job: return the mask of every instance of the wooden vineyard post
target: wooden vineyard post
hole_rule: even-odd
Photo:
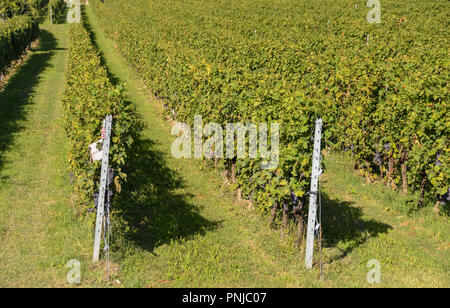
[[[307,234],[307,238],[305,260],[305,264],[307,269],[311,269],[313,261],[314,237],[316,226],[317,206],[318,184],[319,177],[322,171],[320,163],[321,159],[321,139],[322,123],[322,119],[317,119],[315,125],[314,147],[313,151],[312,172],[311,181],[310,198],[308,218]]]
[[[50,19],[52,26],[53,24],[53,15],[52,10],[52,6],[50,3],[49,7],[50,13]]]
[[[109,155],[111,134],[112,120],[112,115],[107,115],[104,128],[104,134],[103,151],[101,172],[100,185],[99,196],[97,210],[96,224],[94,241],[93,258],[94,263],[99,260],[100,247],[101,241],[102,228],[104,217],[104,210],[106,191],[107,177],[109,162]]]

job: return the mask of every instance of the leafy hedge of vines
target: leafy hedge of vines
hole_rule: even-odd
[[[176,111],[178,120],[191,123],[194,115],[201,114],[206,122],[278,122],[282,124],[279,169],[272,171],[262,171],[257,160],[238,161],[238,184],[249,198],[255,201],[261,209],[268,210],[275,204],[297,204],[308,190],[311,162],[313,122],[317,116],[324,118],[324,140],[329,148],[340,151],[351,151],[357,167],[370,179],[382,179],[389,185],[411,191],[419,189],[439,198],[449,190],[449,94],[448,1],[388,0],[382,1],[382,21],[378,24],[369,24],[366,19],[365,1],[250,0],[234,1],[163,0],[109,1],[103,3],[98,0],[91,2],[106,31],[117,43],[122,53],[150,87]]]
[[[52,7],[53,21],[55,23],[61,23],[65,22],[66,17],[65,12],[66,14],[66,8],[67,4],[63,1],[65,0],[50,0],[48,5]]]
[[[0,18],[8,18],[12,17],[16,15],[30,15],[34,17],[38,17],[41,9],[43,9],[47,4],[50,0],[0,0]]]
[[[39,28],[38,21],[29,16],[15,16],[2,23],[0,21],[0,73],[14,60],[18,59],[25,51],[29,46],[39,35]]]
[[[106,69],[102,64],[98,51],[93,45],[89,34],[82,24],[71,24],[69,34],[69,61],[66,73],[66,87],[63,100],[65,111],[66,132],[69,138],[70,148],[68,160],[74,179],[75,188],[84,202],[92,200],[92,196],[98,189],[101,162],[91,162],[88,146],[100,139],[103,120],[109,113],[113,115],[112,140],[110,152],[110,164],[117,175],[115,179],[116,187],[120,190],[121,183],[126,177],[123,168],[126,162],[128,149],[132,146],[136,119],[134,109],[123,100],[123,85],[114,86],[108,77]]]

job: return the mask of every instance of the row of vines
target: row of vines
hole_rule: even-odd
[[[90,35],[82,24],[71,24],[69,32],[69,61],[66,73],[66,87],[63,100],[66,131],[69,138],[69,156],[68,161],[74,184],[82,203],[87,205],[98,188],[101,162],[90,160],[89,145],[100,139],[103,121],[107,115],[113,115],[112,142],[110,150],[110,164],[116,176],[114,180],[116,189],[120,191],[121,183],[126,176],[123,169],[127,157],[127,153],[134,140],[134,132],[136,128],[136,118],[134,108],[124,101],[122,85],[115,86],[110,81],[106,69],[102,64],[98,51],[92,43]]]
[[[52,11],[48,10],[52,13],[52,22],[55,23],[64,23],[66,20],[66,8],[67,4],[62,0],[49,0],[49,8],[51,5]]]
[[[31,17],[23,15],[18,15],[9,19],[5,22],[0,24],[0,76],[7,66],[14,60],[18,59],[38,36],[39,34],[39,26],[37,20]]]
[[[448,198],[450,172],[448,83],[449,79],[448,17],[449,3],[443,0],[427,2],[416,0],[382,1],[382,22],[371,24],[365,19],[368,11],[365,1],[344,0],[339,2],[327,0],[312,1],[268,0],[257,1],[143,0],[130,1],[120,0],[102,2],[98,0],[90,2],[110,37],[117,42],[122,53],[158,97],[164,98],[178,120],[191,124],[195,115],[202,115],[205,122],[281,123],[279,166],[274,170],[261,170],[259,160],[222,160],[223,165],[232,171],[238,189],[262,211],[281,209],[285,217],[288,212],[301,216],[309,186],[314,118],[322,117],[324,121],[324,141],[328,150],[352,152],[357,168],[371,181],[380,180],[396,189],[402,189],[405,193],[419,191],[419,203],[423,202],[425,194],[441,200]]]
[[[11,63],[21,57],[34,40],[38,39],[39,33],[39,22],[38,18],[40,14],[46,7],[50,0],[3,0],[0,3],[0,76]],[[59,0],[63,5],[63,0]],[[51,0],[53,2],[57,1]]]
[[[57,21],[64,19],[65,12],[67,4],[65,0],[2,0],[0,3],[0,21],[4,21],[15,16],[20,15],[24,15],[31,16],[35,18],[39,18],[42,12],[47,8],[50,12],[50,7],[52,8],[52,12]]]
[[[29,15],[37,18],[39,14],[42,9],[45,8],[49,1],[50,0],[2,0],[0,3],[0,19],[3,20],[18,15]]]

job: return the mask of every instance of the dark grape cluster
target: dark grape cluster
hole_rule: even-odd
[[[373,162],[378,165],[382,165],[382,161],[381,154],[380,152],[376,152],[376,153],[373,159]]]
[[[435,165],[437,166],[441,166],[442,164],[442,162],[440,160],[440,154],[437,154],[436,157],[436,161]]]
[[[93,198],[94,202],[93,200],[95,208],[95,210],[98,206],[99,200],[99,193],[97,192],[93,194]]]

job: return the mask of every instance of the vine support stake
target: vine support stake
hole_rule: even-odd
[[[104,210],[106,191],[107,181],[107,177],[109,162],[109,155],[111,134],[112,122],[112,115],[107,115],[105,122],[104,130],[105,136],[104,134],[103,152],[101,172],[99,196],[97,210],[96,224],[95,233],[93,255],[93,263],[97,262],[99,259],[101,239],[102,229],[104,217]]]
[[[311,269],[313,261],[314,237],[316,228],[317,218],[317,205],[318,187],[318,183],[319,177],[322,172],[320,163],[321,161],[321,143],[322,123],[322,119],[316,119],[315,128],[314,145],[312,166],[311,187],[309,197],[310,195],[309,211],[308,215],[307,238],[305,260],[305,264],[307,269]]]

